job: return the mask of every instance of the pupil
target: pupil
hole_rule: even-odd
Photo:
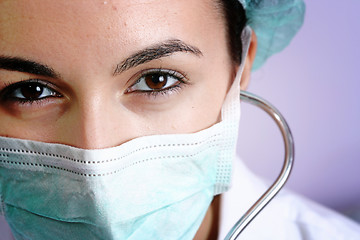
[[[21,88],[21,92],[24,97],[24,98],[29,99],[38,99],[41,95],[43,92],[43,87],[35,83],[29,83],[22,87]]]
[[[149,88],[156,90],[160,90],[166,85],[167,81],[167,77],[163,75],[159,74],[153,74],[145,77],[145,81]]]

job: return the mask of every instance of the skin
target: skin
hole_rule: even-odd
[[[227,92],[235,76],[238,66],[229,58],[224,21],[215,6],[213,0],[143,0],[91,1],[87,0],[67,1],[40,0],[36,1],[14,0],[2,0],[0,4],[0,56],[15,57],[30,60],[47,66],[56,72],[56,76],[49,77],[44,75],[4,69],[0,69],[0,135],[10,137],[64,144],[86,149],[98,149],[116,146],[140,136],[156,134],[183,133],[192,133],[208,128],[220,120],[220,110]],[[179,40],[201,51],[201,55],[190,52],[176,52],[164,57],[150,61],[128,69],[118,74],[114,74],[117,65],[136,52],[175,39]],[[154,94],[144,93],[138,89],[134,91],[134,85],[144,71],[158,68],[170,70],[184,76],[183,83],[175,90]],[[45,83],[59,95],[52,97],[44,97],[40,101],[22,102],[8,99],[9,91],[5,92],[12,84],[28,79],[37,79]],[[195,239],[215,239],[217,234],[210,231],[218,221],[219,204],[212,203]],[[242,89],[246,89],[256,48],[256,38],[254,34],[241,84]]]

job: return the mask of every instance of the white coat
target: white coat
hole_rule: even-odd
[[[360,240],[360,225],[340,214],[302,197],[295,194],[287,190],[281,190],[278,194],[265,208],[248,226],[241,234],[238,239],[251,240]],[[221,203],[221,225],[219,239],[223,239],[231,228],[243,214],[266,190],[270,184],[267,184],[249,170],[240,159],[236,159],[234,165],[234,170],[232,184],[232,188],[222,196]]]

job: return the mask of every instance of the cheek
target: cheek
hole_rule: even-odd
[[[223,75],[222,78],[212,79],[209,78],[199,82],[185,89],[180,98],[172,102],[170,106],[166,106],[163,110],[151,111],[146,110],[139,114],[143,122],[138,125],[148,126],[144,135],[154,134],[191,133],[205,129],[213,125],[221,120],[221,110],[228,88],[229,81]]]
[[[0,109],[0,136],[6,136],[18,138],[30,139],[44,141],[48,141],[48,139],[53,138],[55,129],[60,116],[64,114],[66,110],[66,104],[62,101],[50,99],[47,103],[24,103],[20,110],[19,106],[15,103],[11,103],[1,104]],[[30,105],[37,105],[37,107],[32,106]]]

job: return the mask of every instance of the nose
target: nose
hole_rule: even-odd
[[[63,124],[66,127],[62,127],[61,133],[63,141],[65,144],[84,149],[99,149],[117,146],[136,137],[136,130],[134,129],[135,125],[132,119],[132,113],[125,108],[117,100],[97,94],[92,94],[91,96],[83,97],[73,105],[64,117]]]

